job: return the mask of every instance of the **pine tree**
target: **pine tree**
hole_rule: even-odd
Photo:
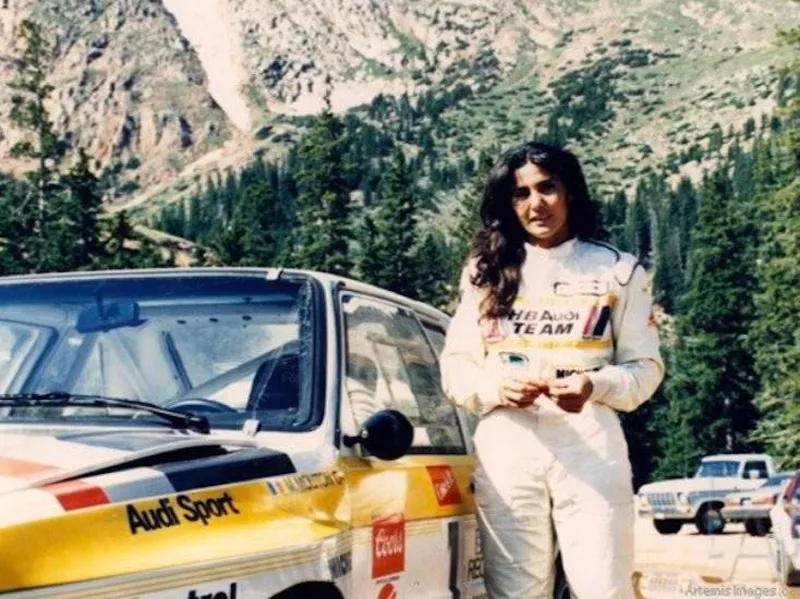
[[[480,208],[487,179],[492,166],[492,158],[488,151],[482,150],[479,156],[476,173],[472,178],[472,185],[456,208],[456,224],[450,239],[452,261],[449,265],[449,286],[452,295],[456,292],[461,273],[467,259],[474,236],[481,228]]]
[[[448,246],[442,234],[437,231],[427,231],[424,235],[418,249],[415,253],[415,259],[417,266],[416,296],[422,301],[442,309],[446,308],[453,294],[448,278],[443,274],[443,266],[452,262]]]
[[[7,86],[12,89],[10,122],[29,133],[28,138],[13,144],[10,156],[18,158],[29,158],[37,160],[37,168],[29,173],[28,177],[38,192],[28,201],[20,209],[32,212],[32,224],[31,239],[27,240],[29,261],[33,270],[42,270],[45,266],[47,206],[50,194],[58,193],[53,184],[53,175],[57,165],[65,150],[65,145],[56,135],[45,104],[54,89],[47,81],[52,51],[44,36],[43,27],[34,21],[25,19],[20,23],[19,33],[23,46],[16,73]]]
[[[416,212],[418,201],[418,194],[402,149],[398,146],[392,154],[386,174],[382,190],[382,198],[377,210],[375,224],[376,228],[375,251],[379,261],[375,279],[376,284],[412,298],[417,296],[415,247],[417,243],[417,229]]]
[[[346,167],[343,160],[345,149],[341,133],[342,125],[331,109],[328,98],[326,105],[314,126],[302,139],[298,152],[299,171],[298,176],[297,220],[293,235],[293,241],[288,261],[291,266],[345,275],[350,273],[352,262],[349,255],[350,228],[349,223],[349,191],[346,186]]]
[[[379,274],[381,267],[381,261],[378,256],[377,247],[377,239],[378,233],[374,220],[370,214],[366,213],[363,218],[363,224],[359,229],[360,233],[359,238],[359,248],[358,275],[361,280],[373,284],[378,284]]]
[[[753,317],[754,263],[755,234],[749,214],[754,207],[735,202],[731,183],[724,165],[709,176],[703,187],[692,242],[691,259],[692,269],[688,288],[680,303],[680,313],[676,324],[677,342],[668,371],[671,375],[665,384],[667,428],[660,444],[662,458],[657,470],[658,475],[682,474],[701,455],[720,452],[745,451],[755,448],[749,437],[755,418],[753,398],[757,386],[750,349],[745,342]]]
[[[795,326],[800,320],[800,304],[797,291],[800,284],[800,178],[777,193],[765,195],[760,203],[761,236],[757,274],[759,286],[755,299],[757,317],[750,333],[750,340],[755,356],[755,365],[761,385],[756,401],[761,415],[754,439],[765,442],[768,450],[785,468],[800,468],[800,338],[796,333]]]
[[[65,232],[69,237],[69,243],[74,246],[77,252],[75,259],[75,267],[94,267],[102,255],[100,214],[102,206],[102,197],[98,179],[90,170],[90,158],[81,147],[77,163],[61,179],[61,184],[64,190],[64,203],[71,219],[70,227]]]
[[[755,298],[756,316],[749,338],[755,358],[755,367],[761,385],[755,401],[761,416],[753,440],[764,442],[768,450],[784,468],[800,468],[800,341],[795,328],[800,319],[800,303],[797,291],[800,287],[800,173],[800,105],[795,95],[786,108],[788,127],[782,136],[776,140],[774,158],[779,167],[771,170],[770,177],[764,177],[764,164],[757,161],[754,179],[762,184],[766,178],[773,187],[784,186],[773,193],[766,184],[758,190],[760,194],[758,217],[760,235],[756,272],[758,287]],[[800,27],[781,34],[784,42],[800,51]],[[800,62],[796,59],[790,70],[796,81],[800,73]]]

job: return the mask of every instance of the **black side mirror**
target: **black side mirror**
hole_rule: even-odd
[[[382,410],[369,417],[364,423],[356,436],[344,435],[343,442],[346,447],[352,447],[360,443],[370,454],[382,460],[395,460],[406,454],[410,448],[413,441],[414,431],[413,426],[403,414],[395,410]]]

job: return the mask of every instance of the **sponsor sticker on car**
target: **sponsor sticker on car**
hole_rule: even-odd
[[[405,523],[403,514],[397,514],[387,517],[373,519],[372,527],[372,579],[378,579],[402,572],[405,568]]]

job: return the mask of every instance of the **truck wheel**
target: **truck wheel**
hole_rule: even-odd
[[[771,529],[771,520],[768,518],[756,518],[752,519],[745,520],[745,526],[746,532],[752,536],[765,536]]]
[[[681,529],[683,524],[681,521],[673,520],[653,520],[654,527],[660,534],[665,535],[670,535],[677,534]]]
[[[725,521],[721,514],[720,507],[713,505],[704,505],[700,510],[696,517],[695,522],[697,529],[701,534],[708,535],[714,535],[723,533],[725,525]]]

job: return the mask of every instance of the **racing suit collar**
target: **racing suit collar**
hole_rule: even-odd
[[[535,259],[563,259],[568,257],[575,249],[577,242],[577,238],[573,237],[552,248],[544,248],[525,241],[525,248],[527,257]]]

